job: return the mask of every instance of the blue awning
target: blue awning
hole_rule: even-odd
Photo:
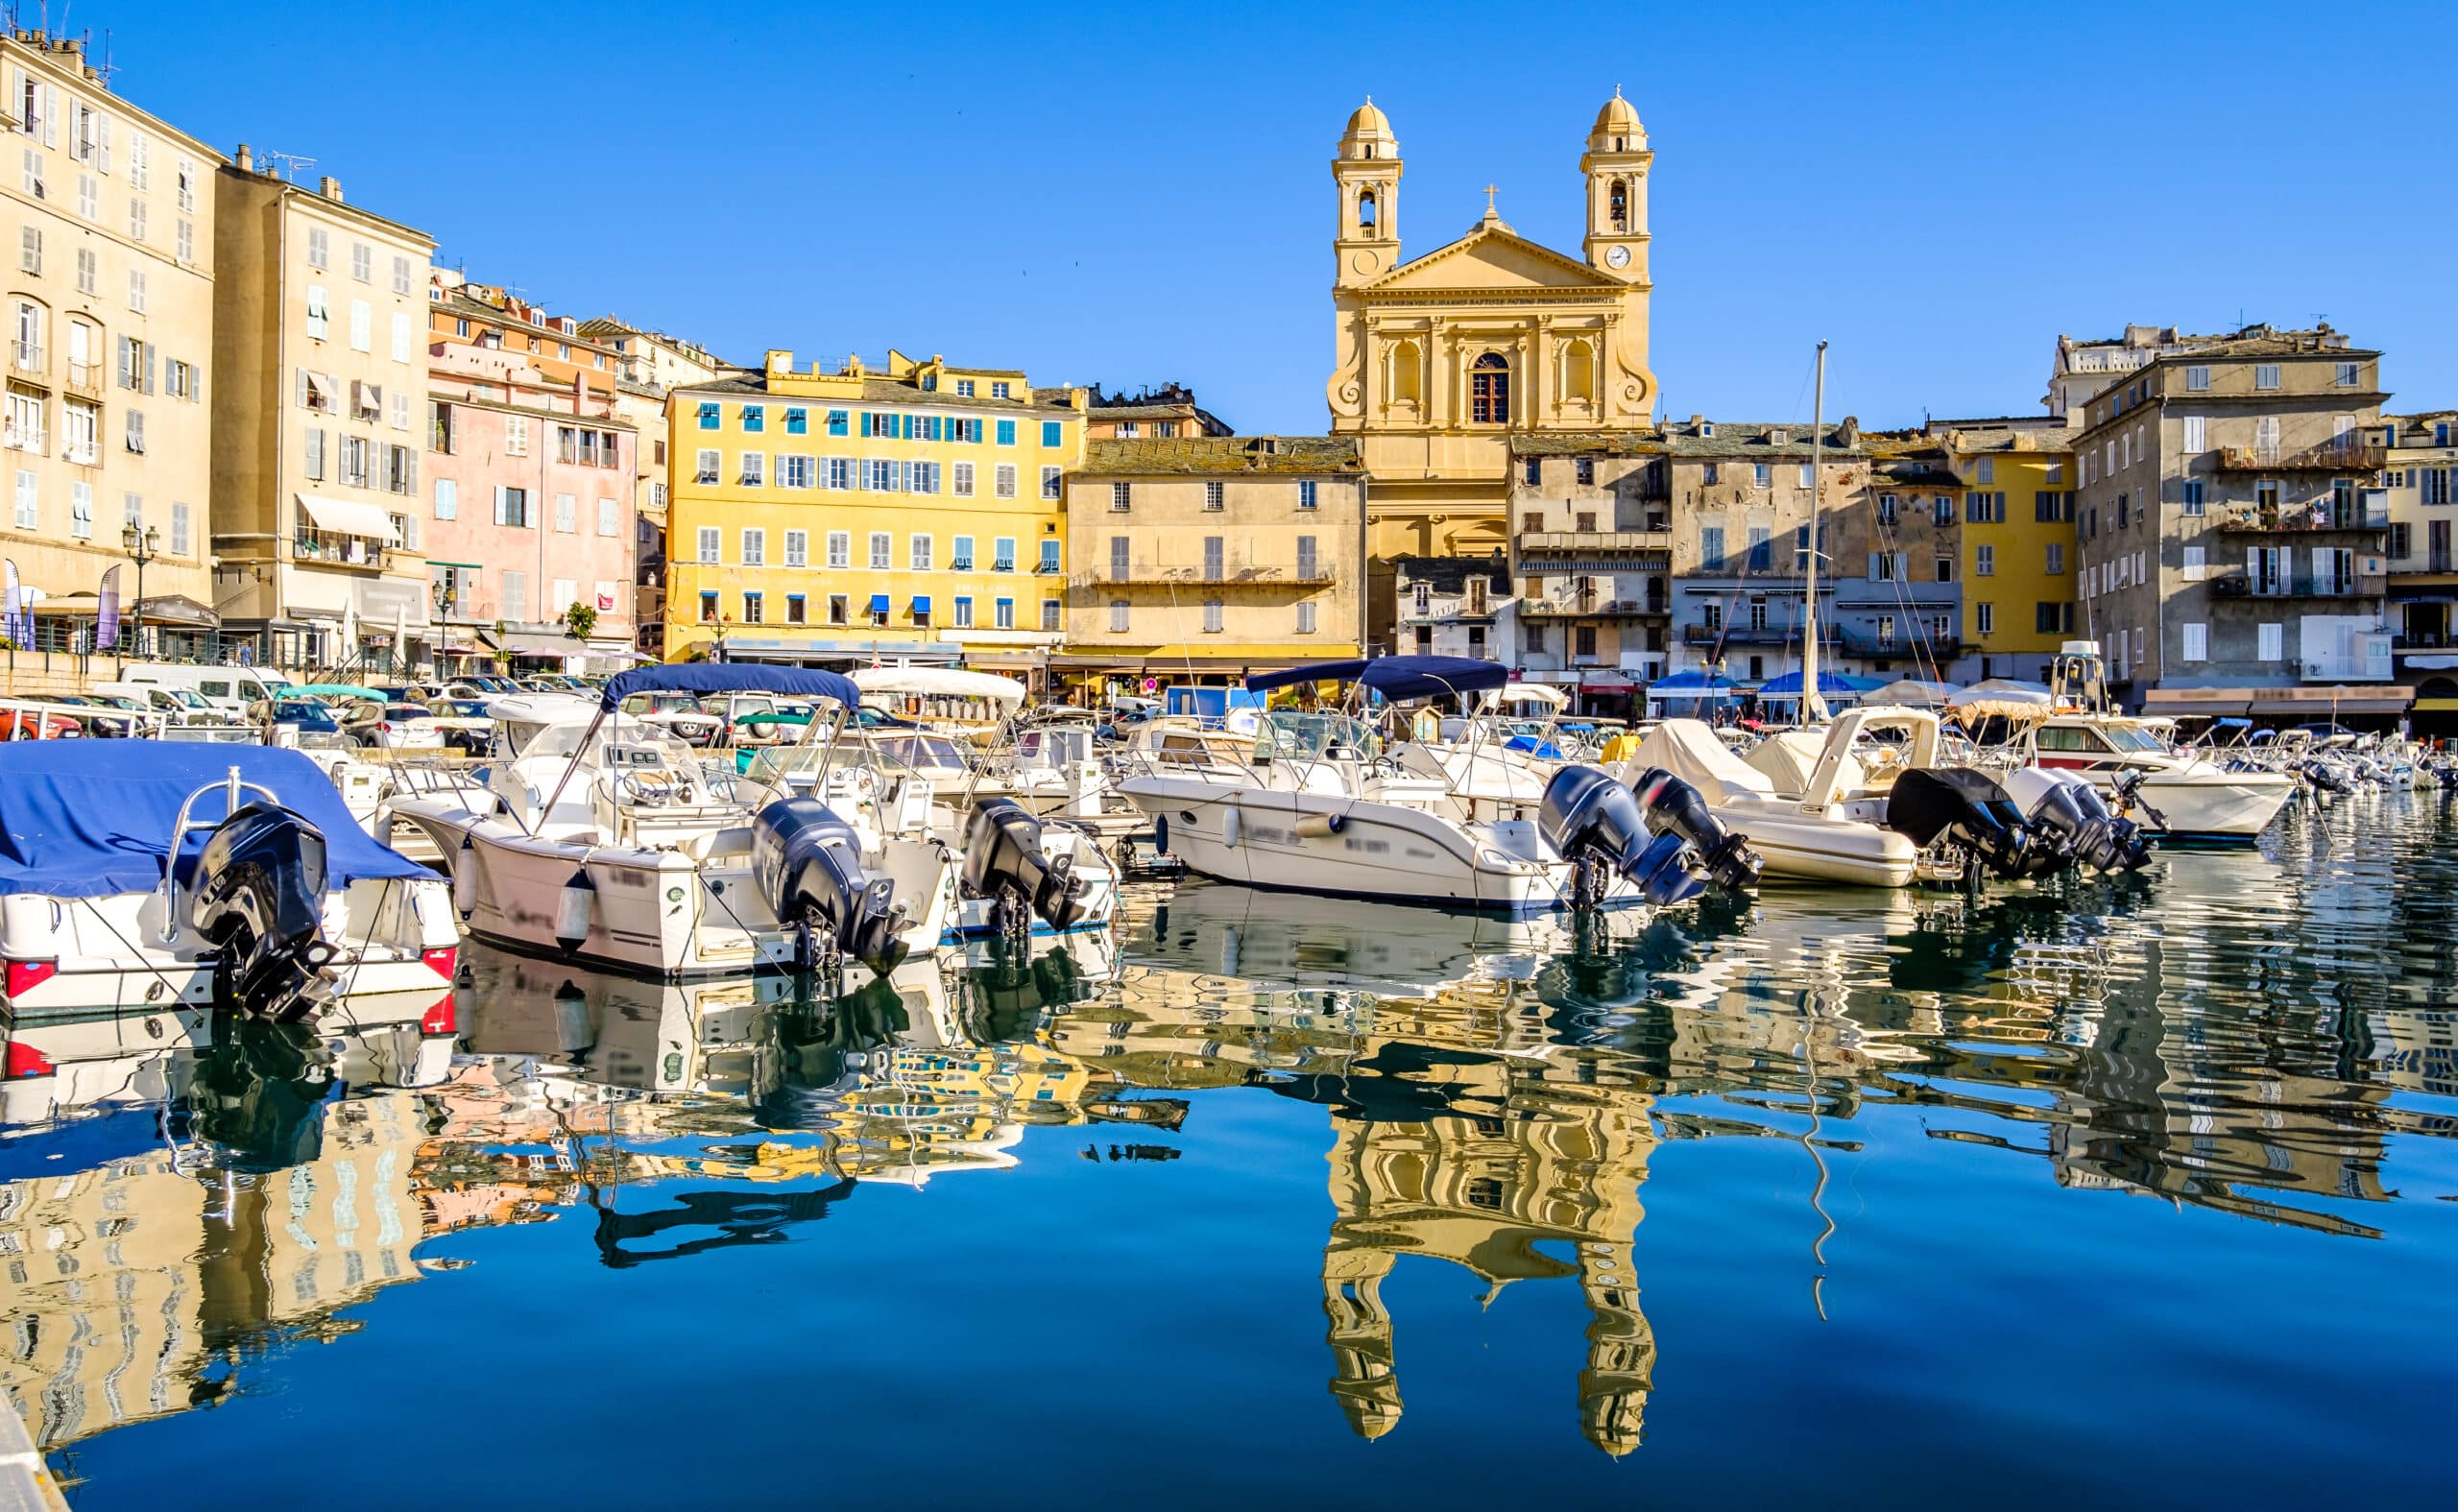
[[[870,602],[871,612],[883,613],[889,612],[891,603],[889,595],[883,593],[873,595]]]
[[[1726,693],[1733,689],[1733,684],[1723,678],[1715,677],[1694,670],[1683,670],[1657,680],[1649,686],[1650,695]]]
[[[914,614],[928,614],[931,609],[931,599],[926,595],[915,595],[911,601],[911,610]]]

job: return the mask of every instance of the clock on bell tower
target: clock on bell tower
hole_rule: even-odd
[[[1614,97],[1599,111],[1580,164],[1587,180],[1588,207],[1584,253],[1589,264],[1627,282],[1648,284],[1647,180],[1652,158],[1640,118],[1617,88]]]

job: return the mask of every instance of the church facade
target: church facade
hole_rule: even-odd
[[[1579,162],[1586,193],[1586,233],[1577,257],[1523,238],[1499,217],[1489,189],[1484,214],[1460,239],[1412,258],[1404,258],[1400,211],[1401,151],[1387,117],[1368,100],[1349,120],[1333,165],[1339,208],[1335,242],[1335,366],[1326,387],[1333,435],[1358,437],[1369,478],[1369,635],[1382,647],[1392,647],[1393,564],[1404,557],[1488,557],[1507,549],[1510,449],[1514,434],[1634,430],[1647,426],[1658,394],[1650,363],[1648,183],[1653,158],[1636,110],[1617,93],[1598,113]]]

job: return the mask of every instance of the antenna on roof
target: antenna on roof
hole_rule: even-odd
[[[115,72],[115,64],[111,61],[112,54],[112,29],[107,28],[105,32],[105,44],[102,62],[97,67],[97,71],[106,88],[109,87],[111,78]],[[90,31],[88,36],[88,45],[90,53]]]
[[[297,181],[301,171],[305,167],[314,165],[318,159],[311,156],[268,151],[261,156],[268,164],[276,165],[279,169],[273,176],[277,178],[284,178],[293,182]]]

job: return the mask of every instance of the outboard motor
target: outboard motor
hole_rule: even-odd
[[[1722,887],[1734,890],[1755,886],[1764,863],[1747,847],[1747,837],[1728,830],[1709,810],[1702,794],[1692,784],[1661,769],[1650,769],[1640,776],[1635,790],[1651,832],[1678,834],[1696,850],[1709,880]]]
[[[1012,940],[1028,936],[1032,919],[1037,917],[1062,933],[1078,924],[1086,911],[1086,882],[1074,875],[1072,853],[1047,854],[1042,848],[1043,822],[1012,799],[993,799],[980,802],[967,825],[964,851],[963,883],[971,893],[994,900],[994,917],[1000,933]]]
[[[1670,828],[1671,820],[1660,821],[1627,786],[1595,766],[1564,766],[1549,781],[1538,811],[1539,835],[1574,868],[1569,903],[1578,912],[1601,908],[1616,875],[1636,882],[1648,901],[1660,907],[1682,902],[1704,891],[1705,883],[1693,869],[1699,858],[1691,840]],[[1709,821],[1709,830],[1721,841],[1721,828]]]
[[[291,1021],[310,1015],[316,1003],[311,992],[335,951],[322,936],[322,909],[327,879],[326,841],[321,830],[298,815],[269,803],[252,801],[231,813],[211,832],[196,861],[188,922],[220,951],[215,985],[217,1005]]]
[[[903,937],[907,909],[895,900],[893,878],[868,876],[862,864],[859,832],[821,803],[811,799],[784,799],[769,804],[754,817],[752,855],[753,876],[781,921],[797,926],[801,940],[799,966],[809,970],[823,954],[852,957],[882,976],[895,970],[908,951]],[[824,933],[823,941],[813,942],[814,924]]]
[[[1941,838],[1964,848],[1996,875],[2012,878],[2046,875],[2069,865],[2070,858],[2057,844],[2041,842],[2025,824],[2021,812],[2003,787],[1986,774],[1969,768],[1916,768],[1896,778],[1888,804],[1887,827],[1907,835],[1924,850]]]
[[[2080,862],[2101,873],[2136,870],[2149,862],[2149,846],[2137,826],[2112,812],[2090,782],[2073,773],[2028,766],[2009,773],[2003,785],[2021,809],[2030,828],[2055,840]]]

